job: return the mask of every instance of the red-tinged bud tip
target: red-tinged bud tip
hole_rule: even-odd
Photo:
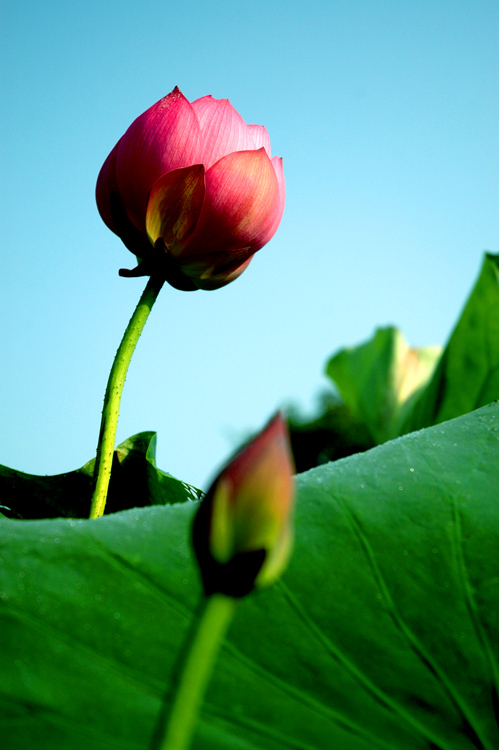
[[[220,593],[234,597],[246,596],[252,589],[266,587],[279,578],[287,565],[291,553],[293,536],[292,518],[293,504],[293,479],[294,467],[286,425],[278,413],[261,432],[227,464],[215,480],[200,505],[193,527],[193,542],[206,594]]]

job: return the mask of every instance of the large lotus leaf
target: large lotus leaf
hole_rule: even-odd
[[[445,349],[431,380],[419,397],[412,411],[407,417],[401,434],[449,420],[478,408],[499,398],[499,255],[486,254],[478,280]]]
[[[0,465],[0,512],[13,517],[32,519],[63,517],[88,517],[90,509],[95,458],[80,469],[59,475],[47,476],[30,475]],[[115,449],[106,512],[110,512],[156,504],[176,503],[200,497],[200,491],[157,469],[155,461],[156,432],[143,432],[129,438]]]
[[[297,477],[296,546],[288,571],[277,586],[241,601],[209,687],[193,747],[200,750],[496,750],[499,746],[497,717],[499,672],[499,405],[494,404],[460,419],[392,441],[365,453],[315,469]],[[152,750],[159,718],[169,704],[187,638],[198,617],[201,592],[188,541],[196,501],[181,504],[126,511],[94,520],[0,521],[0,615],[1,623],[0,736],[4,750],[35,748],[39,750]]]
[[[335,383],[345,403],[355,418],[365,424],[374,442],[380,444],[399,435],[401,426],[421,390],[425,386],[432,375],[441,352],[441,347],[433,346],[417,349],[410,348],[400,331],[393,327],[377,329],[372,339],[358,346],[342,349],[329,360],[326,370],[327,374]]]

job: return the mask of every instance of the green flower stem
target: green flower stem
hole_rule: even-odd
[[[112,465],[121,397],[129,365],[134,351],[150,312],[159,293],[164,283],[164,277],[152,275],[149,279],[125,332],[115,357],[108,380],[104,401],[94,474],[94,489],[91,506],[90,518],[98,518],[104,514]]]
[[[190,647],[170,713],[165,732],[158,750],[188,750],[197,722],[199,710],[203,701],[204,694],[218,653],[234,613],[238,600],[221,594],[214,594],[207,599],[206,606],[200,621],[197,632]]]

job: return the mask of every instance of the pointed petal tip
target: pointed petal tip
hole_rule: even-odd
[[[236,597],[246,596],[253,588],[261,588],[271,585],[282,575],[291,555],[293,540],[293,519],[294,497],[293,466],[290,446],[282,412],[277,412],[263,429],[227,463],[214,481],[200,505],[193,525],[193,542],[206,594],[217,592]]]

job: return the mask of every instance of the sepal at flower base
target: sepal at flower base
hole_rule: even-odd
[[[193,542],[206,594],[220,593],[234,597],[246,596],[251,590],[269,586],[280,577],[286,567],[292,550],[293,532],[292,518],[293,508],[293,476],[294,468],[286,426],[280,413],[269,422],[266,428],[230,461],[216,479],[201,503],[193,525]]]

